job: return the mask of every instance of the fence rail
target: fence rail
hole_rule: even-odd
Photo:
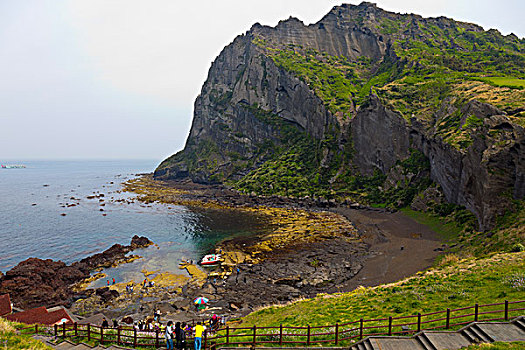
[[[259,327],[255,325],[251,327],[228,327],[222,328],[211,334],[207,331],[204,332],[202,344],[203,349],[214,350],[221,346],[246,346],[267,344],[272,345],[300,345],[309,346],[315,344],[347,345],[371,335],[411,335],[423,330],[450,329],[459,327],[475,321],[489,321],[506,320],[521,315],[525,309],[525,300],[520,300],[471,306],[454,309],[448,309],[431,313],[372,319],[361,319],[350,322],[326,326],[287,326]],[[85,338],[89,341],[96,341],[102,344],[112,344],[151,347],[159,348],[164,342],[164,332],[158,331],[142,331],[129,327],[106,328],[89,324],[79,324],[57,325],[50,327],[36,325],[21,329],[21,331],[30,331],[39,334],[44,333],[51,334],[58,338]],[[190,345],[194,338],[188,337],[187,341]]]

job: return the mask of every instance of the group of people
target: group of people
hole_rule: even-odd
[[[154,287],[155,283],[154,281],[150,280],[148,282],[148,279],[144,279],[143,284],[143,288]]]
[[[169,321],[165,330],[165,335],[167,347],[167,350],[174,350],[174,344],[176,349],[181,350],[186,347],[186,336],[189,335],[191,336],[194,330],[194,350],[201,350],[202,342],[202,337],[204,332],[206,328],[201,322],[197,322],[193,330],[190,325],[186,325],[186,323],[182,323],[178,322],[173,327],[173,322]]]
[[[177,322],[174,327],[172,321],[169,321],[166,326],[165,333],[166,342],[168,350],[176,349],[181,350],[186,348],[186,338],[194,335],[194,350],[201,350],[202,344],[202,338],[204,333],[207,329],[203,322],[198,322],[193,328],[189,324]],[[209,322],[210,331],[216,331],[225,321],[225,319],[214,314],[210,319]]]

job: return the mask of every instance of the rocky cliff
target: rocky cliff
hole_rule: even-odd
[[[195,103],[193,124],[184,150],[165,160],[155,171],[155,177],[163,179],[189,178],[200,183],[224,183],[241,191],[268,194],[320,197],[381,203],[391,206],[405,206],[435,181],[448,202],[464,206],[476,216],[480,229],[490,229],[498,216],[513,208],[514,202],[525,197],[525,90],[525,41],[513,35],[503,36],[495,30],[485,31],[478,26],[445,18],[431,18],[387,12],[368,2],[357,6],[345,5],[335,7],[317,23],[306,26],[295,17],[281,22],[274,28],[256,24],[245,34],[238,37],[222,51],[213,63],[201,92]]]

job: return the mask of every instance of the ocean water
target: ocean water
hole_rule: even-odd
[[[259,234],[269,228],[262,217],[233,210],[216,210],[159,204],[146,205],[138,202],[130,204],[115,202],[111,200],[130,197],[125,193],[118,193],[122,182],[135,177],[139,173],[151,172],[157,165],[156,161],[123,160],[119,161],[37,161],[17,162],[26,165],[26,169],[0,169],[0,263],[0,271],[4,272],[29,257],[48,258],[70,263],[106,249],[116,243],[129,244],[133,235],[145,236],[158,245],[134,251],[144,259],[103,271],[111,278],[115,277],[117,281],[143,280],[142,269],[184,273],[177,267],[181,259],[198,260],[222,240],[238,236],[249,236]],[[107,281],[101,280],[94,282],[93,287],[101,286]],[[95,194],[104,194],[103,198],[86,198]]]

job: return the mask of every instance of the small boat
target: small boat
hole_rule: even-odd
[[[11,169],[26,168],[26,166],[24,165],[7,165],[3,164],[2,163],[1,168],[7,169]]]
[[[219,254],[208,254],[203,257],[200,263],[202,265],[214,265],[219,263],[221,258],[221,255]]]

